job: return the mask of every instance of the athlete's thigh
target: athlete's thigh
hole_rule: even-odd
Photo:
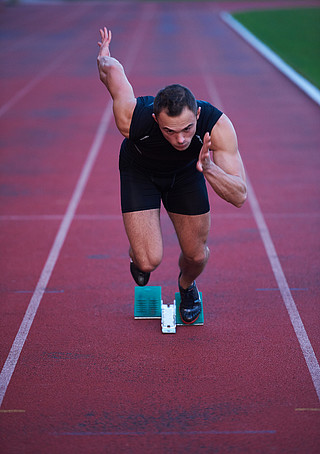
[[[168,212],[169,216],[174,225],[181,249],[183,253],[186,257],[196,257],[197,255],[202,253],[206,244],[211,222],[211,217],[210,212],[198,215],[184,215]]]
[[[163,248],[160,221],[160,209],[149,209],[151,210],[146,210],[123,213],[123,219],[125,228],[130,244],[133,255],[137,266],[141,265],[141,268],[147,264],[148,265],[157,266],[161,261],[163,253]]]

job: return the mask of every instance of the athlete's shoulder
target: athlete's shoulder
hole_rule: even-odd
[[[132,117],[130,129],[130,133],[129,137],[133,140],[148,133],[154,126],[155,122],[152,116],[153,110],[153,106],[154,96],[141,96],[137,98],[136,105]]]
[[[220,111],[222,115],[222,113],[219,109],[210,103],[206,101],[201,100],[197,100],[197,104],[199,108],[200,106],[202,111],[203,110],[204,113],[210,113],[214,112],[218,114]]]
[[[153,112],[153,107],[154,97],[152,96],[139,96],[141,97],[137,97],[136,109],[151,109]]]
[[[198,107],[202,108],[201,109],[199,118],[197,123],[197,127],[199,130],[203,130],[205,132],[211,132],[212,129],[219,119],[223,114],[224,113],[210,103],[206,101],[198,100],[197,101]]]

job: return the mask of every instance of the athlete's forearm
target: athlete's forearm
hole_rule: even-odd
[[[247,187],[245,182],[240,176],[232,175],[226,173],[218,166],[211,161],[211,164],[203,173],[206,179],[215,192],[223,199],[237,207],[241,207],[245,201],[247,197]]]

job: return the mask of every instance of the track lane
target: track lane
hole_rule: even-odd
[[[25,342],[42,298],[44,294],[64,242],[86,185],[95,161],[100,149],[104,136],[109,125],[112,113],[112,104],[109,102],[103,114],[92,144],[74,190],[63,219],[43,269],[36,287],[29,304],[22,322],[7,359],[3,367],[1,374],[1,404],[3,399]],[[144,29],[142,29],[136,35],[131,44],[131,52],[127,59],[129,68],[133,64],[133,60],[139,47]],[[141,18],[147,20],[150,17],[149,10],[152,14],[152,7],[146,7],[144,13]]]
[[[252,84],[246,73],[246,54],[254,52],[248,44],[242,48],[245,52],[239,75],[230,74],[232,88],[236,80],[246,89],[239,91],[240,105],[245,105],[245,112],[240,113],[238,106],[232,103],[234,91],[224,95],[230,102],[231,111],[240,122],[238,130],[243,131],[243,149],[253,150],[246,158],[246,165],[255,187],[273,239],[290,286],[298,297],[298,309],[302,319],[306,324],[312,345],[319,359],[320,315],[318,311],[314,312],[314,302],[320,298],[316,263],[319,263],[319,239],[316,234],[319,227],[319,206],[317,194],[319,190],[319,172],[314,170],[319,167],[319,155],[317,151],[320,138],[318,125],[319,119],[319,107],[268,63],[264,64],[263,57],[259,56],[255,63],[254,74],[259,74],[260,84]],[[236,58],[241,39],[235,47],[223,48],[229,58]],[[275,96],[278,102],[276,108],[272,102],[267,102]],[[253,119],[253,123],[244,122],[248,116]],[[273,74],[277,75],[278,82],[273,84]],[[275,204],[273,194],[279,195]],[[223,84],[218,83],[219,88],[223,91]],[[256,109],[259,104],[264,109]],[[257,160],[261,165],[256,167]]]
[[[201,445],[203,452],[217,445],[221,451],[234,448],[241,452],[255,452],[262,447],[267,452],[294,449],[298,441],[308,438],[307,445],[312,453],[314,419],[312,414],[300,414],[294,410],[303,403],[315,404],[311,381],[303,371],[305,367],[279,295],[270,298],[270,294],[256,290],[262,285],[267,288],[274,284],[258,234],[248,206],[239,212],[214,199],[215,216],[210,245],[215,254],[210,263],[209,273],[201,278],[201,288],[208,295],[214,295],[214,311],[206,307],[206,326],[200,331],[180,330],[176,337],[159,337],[159,324],[152,322],[139,323],[132,320],[132,285],[127,268],[127,250],[120,219],[104,222],[79,220],[73,223],[51,283],[54,288],[65,288],[65,295],[46,294],[31,332],[7,396],[7,407],[15,408],[17,402],[23,403],[28,415],[34,417],[27,423],[22,413],[6,420],[9,429],[14,417],[16,427],[28,427],[28,436],[22,431],[15,443],[23,443],[31,451],[40,442],[53,452],[57,445],[71,452],[102,452],[106,445],[113,452],[154,447],[155,452],[165,446],[174,449],[185,444],[184,431],[189,431],[188,446],[195,451]],[[105,194],[109,191],[107,206],[113,214],[117,208],[112,203],[112,193],[116,196],[118,189],[112,183],[111,192],[106,180],[99,200],[95,181],[103,184],[103,167],[112,175],[112,166],[116,166],[116,157],[101,153],[79,208],[79,213],[103,211]],[[166,281],[165,292],[170,296],[176,284],[175,268],[178,250],[172,229],[164,216],[163,225],[167,250],[164,264],[152,278],[154,284]],[[143,79],[133,73],[133,80],[138,79],[138,90],[155,89],[172,77],[149,74],[146,66]],[[163,49],[167,51],[172,40],[172,34],[149,62],[149,72],[165,61]],[[176,78],[184,63],[184,56],[177,56],[171,68]],[[113,129],[105,144],[106,148],[114,150],[119,142]],[[157,15],[159,31],[154,40],[163,35],[162,21],[169,16],[167,12]],[[195,398],[191,404],[184,392],[191,379]],[[239,262],[247,262],[249,245],[255,250],[245,270],[239,270]],[[139,61],[152,54],[152,41],[146,44]],[[182,78],[191,82],[196,92],[199,81],[192,81],[189,75],[183,73]],[[288,426],[296,428],[291,441],[287,440]],[[272,197],[258,185],[267,204]],[[106,295],[117,304],[112,307],[105,305]],[[262,169],[258,166],[255,181],[259,182]],[[290,334],[286,340],[279,330]],[[104,231],[113,232],[106,239]],[[169,359],[166,354],[168,350],[173,353]],[[23,382],[27,375],[31,384]],[[245,155],[255,152],[249,148]],[[177,19],[171,19],[173,27]],[[283,420],[289,423],[283,428]],[[119,281],[122,291],[119,296]]]

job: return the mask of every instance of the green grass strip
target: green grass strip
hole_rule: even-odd
[[[233,16],[257,37],[281,57],[290,66],[320,89],[320,8],[298,8],[300,9],[273,10],[253,11],[233,14]]]

